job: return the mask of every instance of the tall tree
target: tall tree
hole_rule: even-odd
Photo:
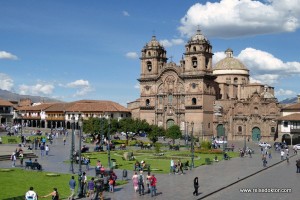
[[[167,129],[166,136],[172,139],[173,141],[173,146],[175,143],[175,139],[176,139],[180,138],[182,134],[180,130],[180,127],[178,125],[174,125],[172,126]]]

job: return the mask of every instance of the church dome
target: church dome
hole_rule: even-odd
[[[214,70],[244,70],[249,71],[242,62],[237,59],[233,57],[233,50],[229,48],[225,52],[227,57],[221,60],[215,65]]]
[[[160,43],[156,40],[156,36],[152,36],[152,37],[151,41],[147,43],[147,46],[150,47],[161,47]]]

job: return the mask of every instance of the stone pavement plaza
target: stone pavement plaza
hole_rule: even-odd
[[[299,155],[292,157],[288,166],[286,161],[281,162],[279,153],[272,150],[273,158],[268,160],[268,166],[272,167],[263,168],[261,158],[257,144],[252,143],[247,144],[256,150],[252,158],[247,157],[241,158],[234,158],[227,161],[223,160],[217,163],[210,165],[204,165],[188,171],[183,175],[155,174],[157,178],[157,196],[152,198],[148,193],[142,196],[134,192],[131,179],[133,172],[128,170],[128,175],[129,183],[121,186],[117,186],[114,193],[105,193],[105,199],[115,200],[140,199],[176,199],[174,200],[188,199],[255,199],[261,195],[268,195],[274,199],[298,199],[299,195],[298,189],[299,187],[300,174],[296,174],[295,160],[299,159]],[[39,151],[33,151],[39,156],[38,161],[42,164],[44,171],[63,173],[70,173],[68,164],[63,162],[69,158],[70,150],[69,142],[64,146],[61,138],[57,138],[50,147],[51,151],[49,157],[40,157]],[[292,193],[280,194],[270,194],[240,193],[239,188],[255,188],[258,187],[263,187],[267,188],[271,187],[284,188],[288,187],[292,188]],[[193,189],[193,179],[198,175],[200,188],[199,189],[200,194],[196,197],[192,195]],[[11,167],[11,161],[0,161],[0,168],[7,168]],[[122,179],[122,170],[116,170],[118,179]],[[93,166],[92,169],[86,173],[94,177],[95,173]],[[242,147],[243,143],[239,141],[234,143],[236,147]],[[78,173],[78,166],[75,166],[75,173]],[[5,146],[0,145],[0,153]],[[89,198],[81,198],[84,200]],[[83,170],[86,168],[83,165]],[[68,187],[68,182],[65,186]]]

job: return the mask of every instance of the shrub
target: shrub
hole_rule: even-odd
[[[156,153],[160,153],[160,151],[162,144],[160,143],[156,143],[154,144],[155,148],[155,151]]]
[[[223,154],[223,151],[219,149],[201,149],[199,150],[195,150],[195,153],[210,154]]]
[[[209,141],[202,141],[201,144],[201,149],[205,149],[206,150],[211,149],[211,142]]]

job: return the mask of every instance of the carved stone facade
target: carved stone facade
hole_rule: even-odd
[[[172,62],[167,62],[166,50],[160,45],[155,36],[146,44],[142,50],[141,63],[141,72],[139,80],[140,84],[140,98],[133,102],[127,104],[132,113],[132,117],[136,118],[145,119],[148,123],[153,124],[167,128],[174,124],[179,125],[183,133],[190,134],[192,127],[194,135],[203,139],[213,136],[224,136],[230,139],[241,139],[250,137],[254,140],[262,138],[269,140],[274,136],[273,128],[276,127],[276,122],[272,121],[280,114],[279,104],[274,96],[274,88],[260,84],[249,84],[249,70],[239,61],[233,57],[233,51],[230,49],[226,50],[227,57],[216,64],[214,69],[212,65],[212,47],[209,41],[199,31],[189,40],[185,46],[185,52],[179,66]],[[195,124],[191,127],[192,122]]]

